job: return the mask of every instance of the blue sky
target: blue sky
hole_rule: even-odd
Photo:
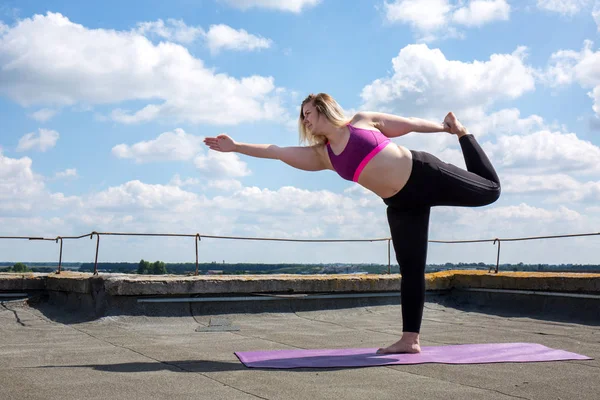
[[[589,0],[433,0],[359,1],[323,0],[106,1],[101,3],[8,0],[0,9],[0,236],[77,236],[91,231],[173,233],[314,239],[382,238],[390,236],[382,200],[331,171],[302,172],[276,161],[209,152],[201,139],[224,132],[241,142],[299,145],[296,120],[301,100],[309,93],[327,92],[334,96],[349,115],[360,110],[381,111],[439,121],[452,110],[478,139],[496,166],[503,183],[503,195],[495,205],[474,209],[440,207],[433,210],[430,239],[478,239],[597,232],[600,220],[600,50],[600,2]],[[199,248],[201,262],[332,262],[387,263],[387,244],[319,244],[204,240]],[[598,237],[504,244],[501,262],[550,263],[598,263]],[[99,261],[137,261],[144,259],[178,262],[195,261],[192,239],[129,239],[104,237],[101,244]],[[449,162],[465,167],[455,138],[443,133],[411,134],[393,140],[411,149],[428,151]],[[486,245],[430,245],[429,262],[495,262],[495,247]],[[0,240],[0,261],[57,260],[57,244]],[[94,240],[66,242],[64,261],[93,261]]]

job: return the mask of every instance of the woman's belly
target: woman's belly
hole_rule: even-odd
[[[365,167],[361,173],[358,180],[359,184],[383,198],[391,197],[401,190],[407,182],[410,176],[412,169],[412,153],[406,148],[391,142],[387,146],[376,155]]]

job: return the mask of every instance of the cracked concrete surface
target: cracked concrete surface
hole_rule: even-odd
[[[43,305],[31,307],[22,302],[4,302],[0,308],[0,385],[3,399],[187,399],[418,399],[597,399],[600,391],[600,331],[598,326],[538,319],[525,314],[508,316],[470,309],[457,309],[435,303],[426,303],[422,333],[422,346],[469,343],[532,342],[587,355],[596,359],[588,361],[462,365],[427,364],[355,368],[305,369],[284,370],[249,369],[239,362],[233,352],[242,351],[301,348],[378,347],[396,342],[401,330],[400,305],[391,305],[316,311],[301,311],[219,315],[241,328],[233,332],[196,332],[196,327],[209,325],[211,316],[196,312],[197,305],[190,304],[188,316],[109,316],[89,321]]]

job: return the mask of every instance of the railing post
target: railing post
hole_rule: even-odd
[[[388,274],[391,274],[391,246],[390,244],[391,240],[389,238],[388,241]]]
[[[199,243],[201,239],[199,233],[197,233],[195,237],[196,256],[196,267],[195,276],[198,276],[199,272],[198,257],[198,241]]]
[[[99,243],[100,235],[95,231],[90,234],[90,239],[92,239],[94,234],[97,236],[96,254],[95,257],[94,270],[93,275],[98,275],[97,267],[98,253],[99,247]]]
[[[498,245],[497,254],[497,260],[495,269],[495,273],[497,274],[499,270],[499,266],[500,248],[500,242],[501,242],[499,238],[495,238],[493,242],[494,246],[495,245],[497,241]],[[492,268],[488,269],[488,273],[489,273],[491,269]]]
[[[62,257],[63,241],[62,237],[59,236],[55,239],[57,244],[60,239],[60,246],[59,261],[59,265],[56,274],[60,274],[61,273]]]

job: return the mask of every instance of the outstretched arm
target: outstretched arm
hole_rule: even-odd
[[[222,152],[235,152],[258,158],[276,159],[298,169],[309,171],[316,171],[328,169],[322,149],[318,146],[306,147],[280,147],[276,145],[268,144],[256,144],[240,143],[236,142],[227,135],[221,134],[214,138],[205,137],[204,142],[210,149]]]
[[[379,130],[386,136],[391,138],[404,135],[410,132],[421,132],[425,133],[432,132],[449,132],[442,123],[438,123],[418,118],[410,117],[402,117],[390,114],[374,112],[361,112],[356,115],[355,119],[358,118],[365,119],[372,123],[373,126]]]

